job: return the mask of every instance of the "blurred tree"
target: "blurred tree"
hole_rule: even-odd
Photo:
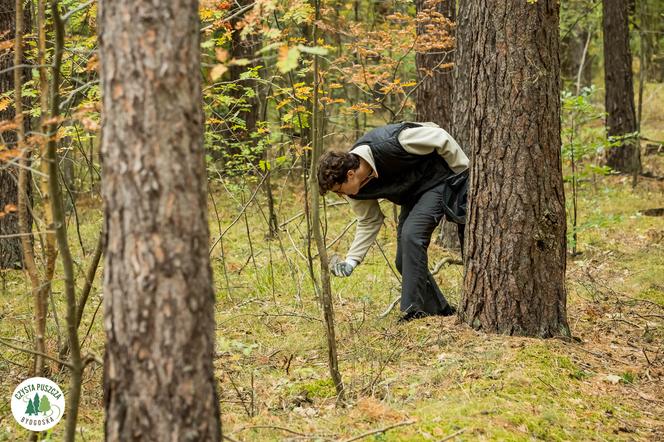
[[[5,163],[0,162],[0,235],[15,235],[19,233],[19,222],[17,209],[18,203],[18,168]],[[21,269],[23,260],[21,241],[19,236],[0,239],[0,269]],[[15,8],[16,0],[0,0],[0,38],[4,41],[10,41],[14,39],[16,30]],[[10,92],[14,90],[14,70],[10,69],[14,64],[12,51],[2,49],[0,56],[0,96]],[[17,146],[17,135],[15,130],[0,130],[0,149],[14,150]],[[8,122],[15,118],[15,108],[10,105],[10,99],[0,99],[0,121]],[[29,15],[26,10],[24,14],[24,29],[29,29]],[[29,69],[22,69],[23,76],[27,77]],[[23,124],[27,124],[27,118]]]
[[[447,131],[452,132],[453,116],[454,80],[453,76],[454,24],[456,17],[456,0],[417,0],[417,34],[419,43],[416,55],[416,64],[418,83],[415,104],[417,121],[431,121],[437,123]],[[440,242],[444,247],[452,249],[460,249],[456,225],[450,222],[442,221]]]
[[[623,139],[621,144],[611,148],[607,151],[607,163],[612,169],[622,172],[639,172],[641,168],[640,154],[636,135],[637,127],[634,99],[632,60],[629,37],[629,16],[628,3],[623,0],[603,0],[604,57],[605,71],[605,108],[607,113],[606,124],[608,136]]]
[[[433,121],[450,132],[452,125],[453,95],[453,64],[455,5],[455,0],[416,0],[418,17],[417,21],[418,49],[416,55],[416,66],[419,85],[416,91],[416,105],[417,121]]]
[[[106,441],[135,440],[221,441],[221,426],[213,364],[215,332],[213,284],[208,250],[209,238],[203,139],[203,115],[200,67],[200,29],[198,1],[157,0],[147,3],[137,0],[104,0],[99,3],[101,77],[103,94],[102,191],[105,204],[106,248],[104,296],[107,344],[105,372]]]

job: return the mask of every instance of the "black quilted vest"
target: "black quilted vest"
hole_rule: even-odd
[[[424,192],[442,183],[454,174],[439,154],[435,150],[429,155],[416,155],[406,152],[398,140],[399,133],[406,128],[421,126],[414,123],[399,123],[386,125],[372,130],[356,141],[353,148],[362,145],[369,145],[375,162],[378,178],[373,178],[359,190],[358,194],[351,197],[360,200],[384,198],[398,205],[410,205],[415,204]]]

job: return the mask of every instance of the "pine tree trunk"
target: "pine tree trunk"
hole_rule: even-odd
[[[453,22],[455,18],[455,0],[416,0],[418,15],[422,20],[418,22],[417,31],[419,40],[426,46],[431,46],[427,51],[418,51],[416,55],[416,63],[418,82],[422,82],[416,91],[416,103],[417,121],[432,121],[449,131],[451,130],[454,91],[453,76],[453,56],[454,44],[453,39],[454,31]],[[448,40],[444,41],[447,35]]]
[[[215,333],[214,318],[214,296],[208,250],[209,237],[206,201],[206,180],[203,147],[203,117],[200,77],[198,1],[156,0],[148,3],[136,0],[102,0],[99,8],[101,71],[104,116],[102,145],[103,175],[102,192],[105,204],[106,251],[104,284],[105,324],[107,343],[105,373],[106,441],[220,441],[221,428],[213,365]]]
[[[454,28],[453,23],[456,17],[455,0],[417,0],[418,24],[417,28],[418,38],[425,47],[432,46],[426,51],[418,51],[416,55],[416,65],[419,85],[416,91],[416,103],[417,121],[433,121],[452,133],[453,115],[454,81],[453,72]],[[455,224],[442,222],[438,242],[445,248],[459,250],[460,246]]]
[[[9,206],[18,206],[18,171],[16,167],[0,164],[0,212],[5,212],[5,208]],[[12,238],[4,238],[0,240],[0,269],[22,269],[22,250],[20,237],[16,236]],[[15,39],[15,0],[0,0],[0,30],[9,32],[1,38],[4,41]],[[14,64],[12,51],[7,50],[0,52],[0,71],[4,71],[0,76],[0,95],[14,89],[14,74],[12,70],[5,71]],[[0,235],[15,235],[19,233],[18,213],[8,211],[6,215],[0,217]],[[1,134],[1,143],[12,149],[16,147],[17,137],[15,131],[6,131]],[[7,106],[4,110],[0,110],[0,121],[8,121],[14,119],[16,110],[11,106]],[[26,25],[30,22],[25,20]]]
[[[469,216],[466,235],[464,290],[459,311],[460,318],[473,327],[488,332],[545,337],[569,334],[566,316],[566,293],[564,284],[566,249],[566,222],[560,154],[559,45],[558,39],[559,7],[557,0],[507,2],[496,0],[465,0],[461,2],[457,61],[459,69],[457,96],[468,113],[462,139],[470,149],[472,156],[469,199]]]
[[[605,63],[605,85],[606,89],[605,106],[607,114],[606,123],[608,135],[620,137],[637,131],[635,110],[631,52],[629,42],[628,3],[622,0],[603,0],[604,55]],[[609,148],[607,155],[607,165],[618,171],[625,172],[641,171],[641,166],[638,141],[632,138],[624,141],[618,146]]]

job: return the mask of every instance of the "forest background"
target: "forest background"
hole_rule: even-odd
[[[567,314],[572,340],[485,335],[450,318],[432,318],[396,326],[397,312],[390,309],[399,293],[399,276],[394,266],[397,208],[384,200],[385,225],[366,259],[350,279],[332,279],[339,371],[344,376],[344,407],[328,371],[328,345],[310,207],[312,146],[318,132],[324,148],[347,148],[366,130],[392,121],[434,121],[454,134],[455,11],[448,2],[354,0],[313,3],[302,0],[200,1],[200,51],[205,119],[204,141],[216,319],[214,360],[224,432],[232,440],[330,439],[407,440],[656,440],[664,437],[664,227],[661,216],[664,210],[664,7],[659,0],[623,1],[628,18],[636,130],[617,140],[606,137],[605,66],[614,49],[606,46],[602,0],[568,0],[560,3],[561,117],[561,155],[568,217]],[[25,440],[29,435],[11,419],[10,392],[27,376],[38,372],[58,382],[68,396],[76,382],[82,388],[75,436],[82,441],[104,439],[103,357],[105,345],[102,284],[103,218],[100,157],[101,101],[96,1],[24,1],[23,23],[17,23],[16,2],[0,0],[0,85],[2,148],[0,152],[0,289],[0,440]],[[442,226],[430,250],[430,263],[443,292],[458,305],[464,280],[458,249]],[[329,252],[343,255],[352,238],[355,219],[344,201],[330,194],[321,200],[322,229]],[[629,139],[637,144],[640,167],[607,165],[607,152]],[[59,239],[51,227],[59,200],[69,236]],[[26,189],[25,210],[30,235],[19,225],[19,189]],[[33,439],[60,440],[65,434],[65,422]],[[80,339],[80,354],[74,363],[70,343]],[[66,240],[72,260],[64,262],[60,240]],[[52,191],[51,176],[58,176],[63,195]],[[17,32],[23,39],[22,53],[15,50]]]

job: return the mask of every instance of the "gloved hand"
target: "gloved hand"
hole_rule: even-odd
[[[354,269],[358,263],[351,259],[347,259],[344,261],[339,261],[331,265],[330,269],[333,275],[340,277],[347,277],[351,275]]]

